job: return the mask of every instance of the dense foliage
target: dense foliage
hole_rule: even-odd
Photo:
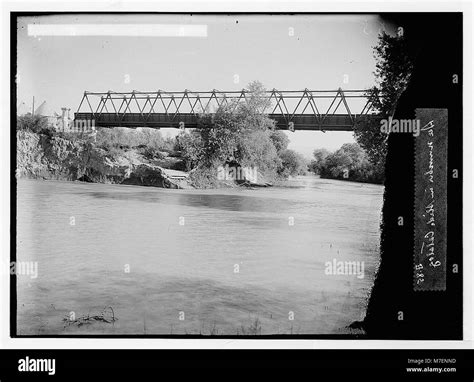
[[[314,159],[310,164],[310,170],[324,178],[338,179],[363,182],[378,183],[383,183],[384,174],[379,167],[370,162],[367,153],[356,143],[348,143],[343,145],[339,149],[332,153],[324,149],[320,149],[313,151]]]
[[[174,142],[170,139],[163,139],[163,138],[159,130],[149,128],[131,129],[123,127],[117,127],[113,128],[104,128],[98,129],[95,139],[98,146],[106,148],[106,149],[114,147],[123,148],[127,149],[137,147],[148,147],[155,150],[173,150]]]
[[[17,117],[17,122],[16,126],[17,130],[28,130],[35,133],[43,134],[47,134],[51,132],[51,130],[48,124],[47,118],[37,115],[28,114]]]
[[[275,130],[273,121],[265,113],[270,106],[269,100],[263,96],[265,90],[260,82],[253,82],[249,84],[246,100],[231,100],[226,104],[222,104],[213,114],[205,113],[200,116],[198,129],[185,133],[181,133],[177,138],[177,145],[180,150],[189,170],[194,169],[193,176],[206,179],[211,178],[217,167],[232,164],[244,167],[258,168],[258,172],[266,181],[271,181],[277,178],[300,174],[306,170],[303,158],[288,148],[289,140],[285,133]]]
[[[308,166],[304,157],[300,154],[292,150],[286,149],[281,152],[280,156],[282,164],[278,170],[278,174],[285,178],[289,176],[299,175],[303,175],[307,173]]]
[[[314,159],[310,162],[308,166],[310,171],[316,174],[320,174],[326,158],[330,153],[327,149],[321,148],[323,149],[317,149],[313,151],[313,155]]]
[[[399,34],[395,36],[391,36],[384,32],[379,35],[378,45],[374,47],[374,55],[376,59],[376,70],[374,74],[377,82],[376,86],[369,90],[367,95],[373,103],[373,111],[377,112],[378,118],[372,119],[361,117],[355,127],[354,134],[356,140],[365,151],[370,162],[375,166],[381,167],[377,171],[381,172],[384,166],[387,146],[387,140],[388,136],[386,132],[382,132],[380,126],[380,120],[392,117],[398,100],[401,95],[408,85],[413,67],[412,60],[408,53],[407,45],[403,34]]]

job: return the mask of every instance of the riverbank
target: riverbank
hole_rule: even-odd
[[[17,132],[17,165],[16,174],[17,178],[52,180],[80,181],[96,183],[117,184],[123,184],[160,187],[165,188],[192,188],[186,172],[167,169],[147,159],[136,150],[131,150],[120,153],[114,153],[97,146],[92,142],[82,139],[70,140],[58,135],[39,134],[24,130]]]
[[[17,162],[16,177],[30,179],[78,181],[94,183],[135,185],[174,189],[215,188],[229,188],[242,186],[253,187],[265,187],[271,184],[267,182],[241,182],[230,179],[219,181],[212,173],[207,175],[214,178],[212,182],[203,178],[201,173],[183,171],[184,163],[179,153],[162,151],[151,155],[147,147],[124,147],[120,149],[108,149],[100,146],[89,138],[81,138],[69,139],[59,134],[45,134],[35,133],[28,130],[19,130],[17,134]]]

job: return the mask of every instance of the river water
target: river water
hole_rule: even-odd
[[[210,335],[270,334],[344,334],[350,322],[362,319],[379,260],[379,229],[383,190],[382,186],[321,179],[308,175],[291,180],[279,187],[255,189],[177,190],[130,186],[51,181],[19,180],[17,204],[17,261],[37,266],[37,276],[32,272],[17,276],[17,322],[19,335],[78,334],[127,334],[144,335],[195,334]],[[328,264],[340,261],[363,263],[363,274],[328,274]],[[105,309],[104,317],[109,321],[113,314],[117,319],[113,324],[90,318],[99,315]]]

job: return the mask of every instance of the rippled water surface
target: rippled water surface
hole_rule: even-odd
[[[38,277],[18,275],[18,334],[204,334],[339,334],[351,321],[362,319],[378,262],[379,228],[383,187],[378,186],[300,176],[281,187],[256,189],[192,190],[172,190],[132,186],[25,180],[18,181],[17,218],[17,261],[38,263]],[[353,275],[327,275],[325,262],[335,260],[364,262],[364,278]],[[82,325],[63,321],[64,317],[80,318],[100,314],[105,307],[111,307],[117,320],[113,324],[89,319]]]

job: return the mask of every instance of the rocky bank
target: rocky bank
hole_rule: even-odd
[[[81,181],[99,183],[136,185],[178,189],[193,188],[186,172],[166,169],[153,163],[135,150],[131,150],[117,153],[112,153],[85,140],[71,140],[58,136],[52,136],[34,133],[26,130],[17,131],[17,161],[16,178],[22,178],[56,180]]]

